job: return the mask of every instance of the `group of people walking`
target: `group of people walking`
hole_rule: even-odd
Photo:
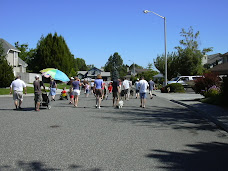
[[[108,93],[112,93],[113,99],[113,105],[114,107],[118,106],[119,102],[123,100],[129,100],[131,94],[133,97],[133,90],[130,89],[134,86],[125,78],[122,82],[120,79],[115,79],[107,86],[100,75],[97,75],[97,78],[89,84],[88,82],[81,82],[78,77],[71,78],[71,86],[69,92],[70,99],[70,103],[74,105],[74,107],[78,107],[80,93],[82,85],[87,98],[90,92],[96,97],[95,103],[95,107],[99,109],[101,108],[101,104],[103,99],[105,98],[105,93],[108,98]],[[154,98],[152,92],[155,87],[154,81],[150,80],[149,83],[142,77],[136,80],[134,87],[135,89],[135,98],[140,98],[140,107],[145,108],[146,105],[147,91],[149,88],[150,99]],[[13,98],[16,109],[21,109],[21,105],[23,100],[23,88],[25,94],[27,93],[26,89],[26,85],[23,80],[20,79],[20,76],[16,76],[18,77],[11,83],[10,88],[10,95],[14,90]],[[39,76],[37,74],[35,77],[35,81],[33,82],[34,92],[35,110],[40,112],[40,104],[42,100],[42,92],[41,87],[45,90],[45,86],[41,80],[39,80]],[[55,97],[57,88],[56,82],[51,78],[50,85],[50,91],[51,101],[55,101]],[[68,97],[64,87],[62,93],[66,97]]]
[[[113,107],[118,106],[119,101],[122,100],[129,100],[130,94],[131,94],[131,90],[130,90],[132,86],[131,84],[126,78],[122,81],[119,79],[115,79],[107,86],[104,82],[101,76],[102,75],[97,75],[97,78],[93,81],[95,82],[91,82],[91,91],[95,95],[96,99],[95,107],[100,109],[102,100],[105,98],[105,93],[107,97],[107,92],[111,92],[113,97]],[[149,93],[152,100],[153,96],[153,91],[155,87],[155,85],[151,78],[148,84],[148,82],[143,78],[145,77],[141,77],[139,81],[139,79],[135,82],[135,86],[136,98],[140,98],[140,103],[141,103],[140,107],[145,108],[146,105],[147,91],[149,88]],[[84,83],[81,83],[79,78],[75,77],[71,85],[73,86],[69,89],[73,88],[70,91],[70,103],[74,104],[74,107],[77,107],[78,105],[80,93],[80,88],[83,84],[85,91],[85,93],[90,92],[90,89],[87,89],[89,86],[88,82]]]

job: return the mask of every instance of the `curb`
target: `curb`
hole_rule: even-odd
[[[196,112],[197,114],[197,115],[205,117],[207,119],[215,124],[220,128],[227,132],[228,132],[228,127],[223,123],[214,117],[213,117],[210,115],[209,115],[205,112],[196,108],[191,106],[192,105],[188,105],[179,101],[174,100],[170,100],[171,102],[179,104],[186,107],[187,108],[192,111]],[[200,114],[200,115],[198,114],[199,112]]]

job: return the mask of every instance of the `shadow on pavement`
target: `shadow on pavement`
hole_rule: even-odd
[[[169,151],[159,150],[151,150],[151,152],[145,156],[145,157],[158,160],[162,163],[165,165],[158,168],[162,169],[171,170],[187,170],[191,171],[204,170],[210,171],[219,170],[228,170],[227,160],[228,156],[228,144],[224,143],[214,142],[210,143],[200,143],[186,146],[190,148],[190,150],[184,150],[180,152]]]
[[[18,170],[35,171],[54,171],[63,170],[61,169],[53,168],[48,166],[44,163],[39,161],[32,161],[30,162],[18,161],[16,165],[16,169],[15,166],[3,165],[5,166],[0,166],[0,170],[2,171],[7,170]],[[98,168],[84,169],[83,168],[83,167],[78,165],[72,164],[73,165],[68,165],[70,166],[66,169],[69,170],[74,170],[81,169],[85,171],[102,171],[102,170]]]
[[[113,115],[109,117],[99,117],[99,118],[111,120],[115,122],[130,122],[138,126],[145,126],[153,128],[167,128],[178,129],[183,130],[181,129],[189,130],[190,133],[196,133],[197,130],[213,131],[217,131],[219,129],[216,127],[211,125],[205,120],[199,116],[194,114],[194,113],[184,108],[165,108],[154,106],[150,108],[130,108],[126,109],[126,105],[124,109],[116,109],[115,112],[111,112],[109,113]],[[94,117],[98,117],[98,116],[94,116]]]

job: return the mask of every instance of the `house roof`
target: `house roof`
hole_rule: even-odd
[[[20,52],[17,48],[12,45],[5,40],[1,38],[0,37],[0,42],[2,42],[2,44],[4,51],[5,54],[8,54],[10,50],[18,52]]]
[[[78,74],[84,75],[89,71],[78,71]]]
[[[27,63],[23,61],[19,56],[18,59],[18,64],[24,66],[22,67],[27,67],[29,65]]]
[[[222,64],[217,65],[209,70],[212,72],[216,72],[221,75],[228,75],[228,63],[224,63]]]
[[[158,74],[152,77],[155,78],[163,78],[165,76],[161,73]]]
[[[218,54],[208,55],[208,59],[207,64],[212,64],[216,62],[217,61],[219,61],[223,59],[220,53],[216,53]]]
[[[150,69],[137,69],[136,67],[135,71],[136,73],[140,73],[150,71]]]
[[[224,57],[227,57],[228,56],[228,52],[225,53],[220,56]]]

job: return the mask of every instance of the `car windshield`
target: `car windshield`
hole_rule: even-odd
[[[178,77],[174,78],[173,77],[172,81],[176,81],[180,78]]]

